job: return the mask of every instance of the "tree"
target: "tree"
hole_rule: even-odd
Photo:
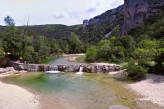
[[[8,26],[5,31],[4,33],[3,40],[3,47],[6,53],[7,52],[8,52],[16,56],[21,56],[22,51],[21,46],[21,40],[20,33],[19,28],[18,30],[15,26],[11,25],[13,26]]]
[[[141,62],[145,62],[143,63],[147,64],[151,61],[153,61],[155,56],[156,56],[158,51],[157,50],[157,49],[159,45],[158,46],[158,41],[156,40],[146,39],[142,39],[137,45],[137,47],[134,52],[135,59],[140,60],[144,60]]]
[[[24,58],[25,53],[26,39],[26,34],[28,31],[29,19],[29,15],[26,22],[26,23],[23,29],[22,30],[21,37],[22,35],[22,57]]]
[[[29,62],[34,63],[35,63],[36,60],[34,59],[38,58],[34,56],[36,56],[36,54],[33,47],[31,46],[26,46],[25,49],[26,51],[24,55],[24,59]]]
[[[132,36],[121,36],[123,37],[118,37],[112,38],[110,39],[112,43],[113,46],[118,46],[123,48],[124,49],[125,49],[124,53],[126,57],[130,57],[130,56],[134,50],[135,46],[135,42]]]
[[[15,25],[14,20],[12,17],[8,16],[4,18],[4,22],[5,22],[7,26],[14,26]]]
[[[124,67],[128,73],[128,77],[130,77],[130,79],[135,80],[140,80],[144,78],[146,73],[147,73],[148,69],[143,67],[144,66],[136,65],[135,62],[131,61],[126,65]]]
[[[70,48],[70,53],[80,53],[81,49],[81,45],[82,45],[80,40],[78,36],[74,33],[71,33],[71,35],[68,40],[68,41]]]
[[[2,42],[0,40],[0,59],[4,57],[4,50],[2,46]]]
[[[91,47],[87,49],[86,54],[86,59],[84,59],[88,62],[92,62],[96,61],[97,57],[97,50],[96,46],[91,46]]]
[[[101,40],[98,44],[98,50],[97,54],[98,52],[97,56],[98,54],[98,59],[99,59],[102,60],[100,59],[104,60],[108,60],[110,56],[111,52],[110,41],[108,40]]]

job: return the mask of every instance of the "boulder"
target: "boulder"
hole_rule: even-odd
[[[4,68],[0,68],[0,73],[6,73],[8,71]]]
[[[12,67],[6,67],[6,71],[9,72],[14,71],[16,70]]]
[[[24,65],[20,64],[18,67],[18,70],[25,70],[25,69]]]

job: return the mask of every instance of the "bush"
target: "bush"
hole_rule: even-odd
[[[137,65],[133,62],[130,62],[125,66],[124,67],[128,73],[128,77],[129,77],[133,80],[140,80],[144,78],[146,73],[147,73],[148,69],[145,68],[139,65]]]
[[[95,62],[97,58],[97,50],[96,46],[91,46],[91,47],[87,49],[86,55],[86,59],[84,59],[88,62]]]

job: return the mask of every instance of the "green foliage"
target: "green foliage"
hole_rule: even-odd
[[[123,16],[122,12],[121,10],[115,13],[113,13],[115,16],[115,20],[112,21],[112,23],[105,19],[108,18],[110,15],[111,17],[111,10],[108,10],[108,11],[99,16],[96,16],[95,19],[103,19],[104,17],[104,20],[97,22],[93,24],[91,24],[84,29],[85,30],[78,30],[77,32],[80,36],[80,40],[81,38],[82,42],[84,42],[87,47],[93,45],[97,45],[97,43],[101,40],[105,39],[105,35],[109,33],[110,31],[112,35],[119,35],[121,30],[120,28],[122,24],[124,19]]]
[[[31,46],[26,46],[25,49],[26,53],[25,51],[24,59],[27,60],[31,63],[36,63],[36,60],[34,59],[38,58],[35,56],[37,56],[35,52],[33,47]]]
[[[147,63],[148,63],[154,60],[156,56],[157,58],[163,51],[164,53],[164,48],[162,47],[162,43],[163,41],[152,39],[142,39],[137,45],[136,50],[135,48],[134,55],[135,59],[142,60],[144,60],[146,64]]]
[[[5,51],[6,52],[10,52],[8,53],[15,54],[16,56],[20,56],[21,54],[21,41],[20,32],[16,27],[12,25],[12,26],[7,27],[5,31],[4,30],[3,39],[3,47]]]
[[[0,40],[0,59],[4,57],[4,52],[5,54],[3,47],[2,46],[2,42]]]
[[[83,40],[81,41],[85,43],[85,47],[86,45],[87,47],[91,45],[95,45],[101,40],[105,38],[104,36],[108,33],[113,30],[113,28],[117,27],[119,24],[118,22],[109,23],[111,22],[104,22],[106,23],[100,22],[102,23],[97,23],[93,25],[88,26],[85,30],[80,30],[76,32],[80,35],[80,39]]]
[[[107,60],[109,57],[110,52],[111,54],[110,41],[108,40],[101,40],[98,44],[97,54],[97,58],[100,60]]]
[[[45,36],[50,39],[57,40],[57,41],[60,40],[58,41],[62,40],[66,40],[71,36],[69,35],[73,32],[75,32],[82,26],[80,25],[69,26],[57,24],[49,24],[47,25],[39,25],[29,26],[28,29],[29,33],[35,33],[36,36]],[[20,26],[19,28],[22,29],[27,28],[27,27]]]
[[[26,27],[27,31],[22,37],[24,30],[21,30],[25,27],[22,27],[22,29],[20,29],[14,25],[14,21],[11,17],[7,16],[4,21],[7,25],[7,27],[5,27],[3,32],[0,33],[0,41],[2,41],[2,45],[0,45],[0,58],[3,57],[3,56],[4,52],[11,53],[13,59],[18,57],[18,58],[22,57],[24,61],[25,60],[32,63],[39,63],[40,61],[45,59],[50,56],[54,56],[60,54],[61,52],[61,50],[57,41],[52,39],[50,39],[44,36],[40,36],[34,31],[30,31],[30,28],[32,27],[27,28]],[[54,28],[50,26],[49,26],[50,29]],[[72,28],[76,28],[76,25],[75,27]],[[61,27],[60,25],[59,27]],[[3,53],[3,49],[4,51]]]
[[[69,47],[70,51],[70,53],[80,53],[82,44],[81,43],[80,39],[79,38],[75,33],[71,33],[71,35],[68,40],[69,45],[70,49]]]
[[[14,26],[15,25],[14,20],[12,17],[8,16],[4,18],[4,22],[5,22],[7,26]]]
[[[147,72],[149,70],[139,65],[137,65],[133,62],[129,62],[128,64],[124,66],[124,67],[128,73],[128,77],[129,77],[133,80],[139,80],[145,77],[145,75]]]
[[[135,28],[131,29],[129,32],[129,34],[136,38],[138,38],[146,35],[152,37],[150,38],[160,39],[164,39],[164,25],[163,27],[164,23],[164,13],[160,13],[160,14],[153,16],[149,17],[145,22],[139,25]]]
[[[132,37],[130,36],[125,36],[121,37],[112,37],[108,40],[101,40],[98,44],[96,49],[97,49],[96,55],[97,57],[95,61],[108,61],[112,62],[119,63],[126,61],[126,59],[128,60],[132,54],[134,50],[135,46],[135,43]]]
[[[81,55],[83,56],[78,56],[76,59],[77,62],[85,62],[85,55]]]
[[[25,50],[26,57],[24,57],[25,59],[31,62],[38,63],[42,60],[43,60],[50,56],[54,56],[60,54],[61,51],[57,43],[53,40],[48,39],[47,37],[41,36],[36,36],[30,35],[32,36],[27,36],[26,39],[26,46],[25,46],[27,50]]]
[[[151,66],[150,69],[150,73],[159,74],[160,74],[164,75],[164,40],[159,40],[159,45],[157,49],[157,54],[154,58],[154,60],[156,64],[155,66]]]
[[[96,46],[91,46],[91,47],[87,49],[86,54],[86,59],[84,59],[88,62],[92,62],[96,61],[97,57],[97,50]]]

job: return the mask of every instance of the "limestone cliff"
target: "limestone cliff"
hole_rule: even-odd
[[[96,24],[99,23],[107,22],[109,25],[109,23],[113,24],[113,23],[117,24],[114,26],[120,25],[121,27],[121,32],[120,30],[121,35],[126,35],[131,29],[136,27],[138,25],[144,22],[148,17],[153,16],[164,11],[164,0],[124,0],[124,4],[115,9],[109,10],[106,12],[89,20],[85,20],[83,23],[83,27],[86,28],[87,26],[91,26]],[[123,24],[122,21],[120,24],[120,20],[123,20]]]
[[[122,16],[123,10],[123,5],[120,6],[114,9],[109,10],[102,14],[90,19],[91,20],[84,20],[83,23],[83,28],[85,28],[87,26],[93,25],[97,23],[112,22],[110,23],[115,22],[116,22],[120,20],[123,15]]]
[[[164,6],[164,0],[125,0],[124,7],[124,23],[122,27],[122,35],[126,35],[130,29],[134,28],[138,25],[144,22],[148,17],[153,16],[163,11],[162,9]]]

